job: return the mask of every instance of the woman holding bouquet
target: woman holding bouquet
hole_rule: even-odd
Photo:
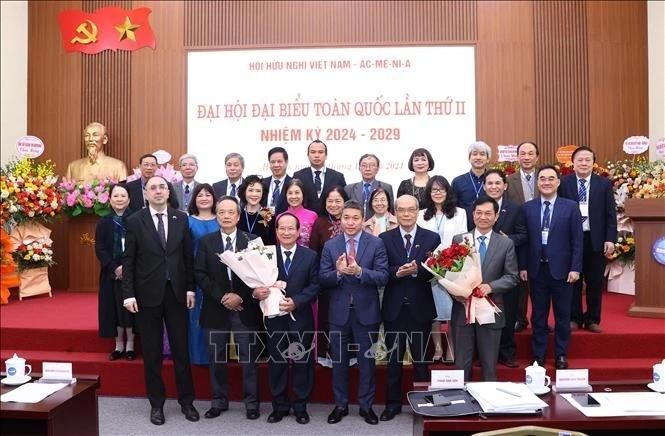
[[[431,200],[428,206],[419,212],[417,224],[424,228],[438,233],[441,239],[441,244],[436,250],[445,249],[451,245],[453,236],[467,232],[467,218],[465,210],[457,206],[455,194],[451,186],[445,177],[437,175],[432,177],[427,184],[425,190],[426,197]],[[451,320],[452,300],[448,293],[435,281],[432,285],[432,290],[437,311],[437,317],[432,324],[432,337],[435,348],[433,361],[443,360],[443,350],[441,334],[441,321],[447,321]]]
[[[285,185],[286,194],[286,198],[288,205],[287,211],[296,216],[300,223],[299,236],[296,243],[301,246],[309,247],[310,238],[314,224],[318,217],[317,213],[311,210],[304,208],[303,205],[306,202],[304,185],[301,180],[293,178]]]
[[[239,199],[243,207],[240,220],[236,226],[241,230],[260,237],[265,245],[273,245],[275,241],[271,210],[266,207],[262,207],[260,203],[263,193],[263,188],[262,179],[254,174],[244,178],[244,179],[238,190]]]
[[[134,316],[123,307],[123,299],[121,286],[122,272],[121,258],[123,253],[126,230],[125,225],[125,219],[128,214],[129,194],[126,186],[117,184],[111,187],[109,193],[112,212],[98,222],[96,227],[95,248],[96,255],[101,265],[98,304],[99,330],[100,337],[114,337],[116,342],[114,351],[110,353],[109,360],[116,360],[124,356],[129,360],[134,360],[135,356],[134,345]],[[126,344],[124,340],[125,334],[127,338]]]
[[[204,183],[196,186],[192,192],[192,198],[187,211],[189,215],[188,220],[190,233],[192,238],[193,253],[195,258],[197,253],[200,238],[208,234],[219,230],[219,226],[213,209],[216,202],[216,198],[214,190],[210,184]],[[196,300],[194,308],[189,311],[189,345],[190,363],[200,365],[208,365],[208,342],[205,336],[204,330],[200,326],[199,321],[203,300],[203,294],[201,288],[197,286],[196,293]]]

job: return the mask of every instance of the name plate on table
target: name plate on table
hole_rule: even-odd
[[[43,362],[42,376],[38,381],[42,383],[72,383],[74,380],[72,370],[72,362]]]
[[[431,382],[428,390],[447,389],[464,389],[464,370],[431,370]]]
[[[588,369],[570,369],[566,370],[556,370],[556,383],[554,387],[554,391],[559,392],[584,392],[591,391],[592,389],[589,383],[589,378]]]

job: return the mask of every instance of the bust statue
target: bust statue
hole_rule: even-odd
[[[105,155],[103,151],[103,146],[108,142],[108,138],[105,126],[97,122],[93,122],[85,127],[83,134],[83,138],[87,151],[87,157],[82,158],[69,163],[66,171],[65,178],[79,182],[91,182],[96,178],[109,178],[119,181],[123,180],[127,178],[127,171],[124,162],[119,160]]]

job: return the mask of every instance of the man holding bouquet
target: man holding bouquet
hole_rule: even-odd
[[[241,211],[238,201],[235,197],[221,196],[216,205],[216,215],[221,231],[209,234],[201,238],[194,269],[196,281],[203,291],[203,301],[200,318],[200,325],[209,331],[209,365],[212,393],[212,407],[204,414],[205,418],[215,418],[228,409],[229,395],[229,384],[227,366],[229,337],[232,330],[238,347],[238,359],[242,366],[244,399],[247,419],[259,419],[258,367],[256,361],[258,354],[256,334],[260,320],[259,304],[252,296],[252,290],[220,260],[219,254],[229,250],[233,252],[244,250],[256,236],[237,229]]]
[[[318,294],[320,289],[318,281],[319,261],[316,252],[306,247],[296,245],[300,224],[297,217],[287,211],[276,219],[276,232],[278,243],[276,254],[278,269],[278,281],[286,283],[285,294],[278,306],[284,315],[264,318],[268,333],[269,369],[269,384],[272,396],[273,411],[268,418],[269,424],[281,421],[293,409],[298,424],[307,424],[310,420],[306,407],[312,390],[314,378],[314,350],[312,346],[314,334],[314,322],[311,304]],[[296,398],[290,403],[288,396],[289,387],[288,383],[289,361],[292,360],[292,387]],[[271,291],[267,288],[256,288],[253,295],[260,300],[267,299]]]
[[[492,230],[499,211],[499,205],[493,198],[481,197],[473,202],[472,213],[475,228],[471,233],[458,235],[453,238],[453,243],[462,243],[466,235],[479,254],[483,281],[469,299],[454,296],[451,320],[454,326],[453,335],[455,350],[455,364],[458,369],[464,369],[464,381],[470,381],[472,376],[472,363],[476,343],[484,381],[495,381],[501,333],[505,323],[505,315],[502,311],[494,314],[494,322],[480,324],[473,319],[468,322],[465,304],[469,304],[472,298],[489,298],[499,309],[503,311],[503,294],[514,288],[518,282],[518,264],[513,242],[506,236]]]

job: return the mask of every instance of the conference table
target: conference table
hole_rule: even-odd
[[[32,404],[0,402],[0,435],[24,435],[28,434],[56,436],[75,435],[80,436],[99,435],[99,426],[97,392],[100,385],[98,375],[77,375],[76,383],[69,385],[49,396],[40,402]],[[2,395],[17,387],[3,384],[1,389]],[[41,374],[33,374],[33,381],[39,378]]]
[[[633,432],[633,434],[657,434],[661,435],[665,433],[665,416],[650,416],[642,417],[634,416],[620,417],[588,418],[574,407],[565,399],[561,395],[551,392],[539,397],[549,405],[541,415],[511,415],[484,417],[475,416],[444,418],[436,418],[413,414],[413,435],[419,435],[456,434],[460,435],[523,426],[536,426],[583,432],[589,434],[607,434],[611,432]],[[649,391],[646,385],[652,380],[635,380],[631,381],[598,382],[592,384],[594,392],[631,392]],[[428,389],[428,383],[424,382],[414,383],[414,390],[422,391]]]

